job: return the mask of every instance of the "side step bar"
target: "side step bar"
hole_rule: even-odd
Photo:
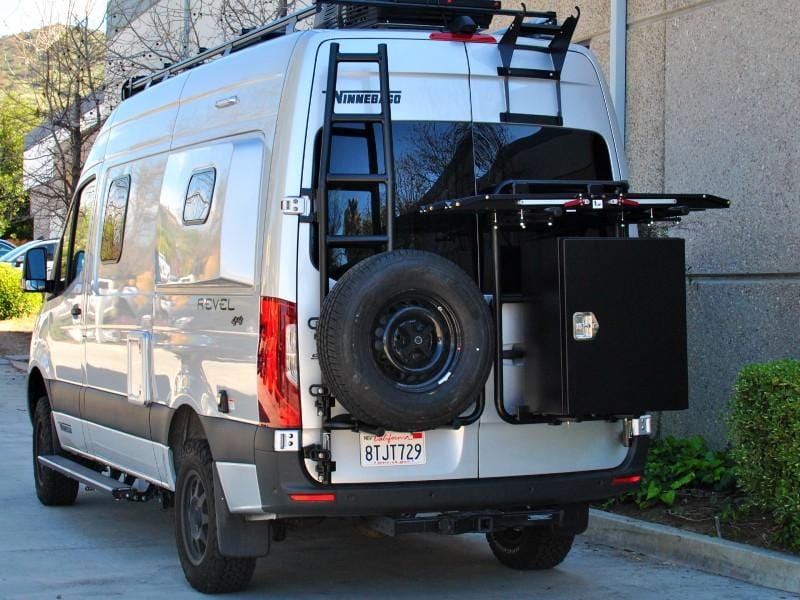
[[[120,482],[99,473],[77,462],[63,456],[55,455],[37,456],[40,464],[92,488],[108,492],[116,499],[123,500],[144,501],[147,495],[131,486]]]

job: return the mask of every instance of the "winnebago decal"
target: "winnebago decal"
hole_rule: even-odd
[[[381,95],[380,91],[360,90],[342,90],[336,92],[336,104],[380,104],[381,100]],[[389,100],[390,104],[399,104],[401,101],[402,91],[391,91],[389,94]]]

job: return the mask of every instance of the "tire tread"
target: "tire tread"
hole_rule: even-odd
[[[546,529],[532,527],[523,530],[522,538],[518,544],[510,544],[501,538],[502,532],[498,535],[490,532],[486,537],[491,549],[497,559],[506,566],[519,570],[546,570],[551,569],[560,564],[570,552],[574,539],[574,535],[562,534]]]

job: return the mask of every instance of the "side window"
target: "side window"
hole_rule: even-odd
[[[207,221],[210,210],[215,185],[216,171],[213,167],[192,173],[188,186],[184,202],[183,215],[183,223],[186,225],[196,225],[203,224]]]
[[[91,219],[95,204],[96,193],[96,185],[94,179],[82,189],[76,197],[66,220],[64,234],[60,248],[59,276],[61,290],[70,285],[82,272],[85,260]]]
[[[103,222],[101,249],[101,262],[118,262],[121,257],[124,237],[126,216],[130,187],[130,176],[125,176],[116,179],[111,182],[107,196]]]

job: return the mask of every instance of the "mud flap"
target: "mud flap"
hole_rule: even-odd
[[[270,521],[248,521],[241,515],[229,513],[227,504],[217,470],[214,464],[213,473],[215,496],[215,514],[218,544],[221,554],[228,557],[261,557],[267,555],[270,549],[271,525]]]
[[[575,504],[562,506],[559,522],[554,527],[558,532],[573,535],[578,535],[584,533],[588,527],[588,522],[589,508],[588,504]]]

